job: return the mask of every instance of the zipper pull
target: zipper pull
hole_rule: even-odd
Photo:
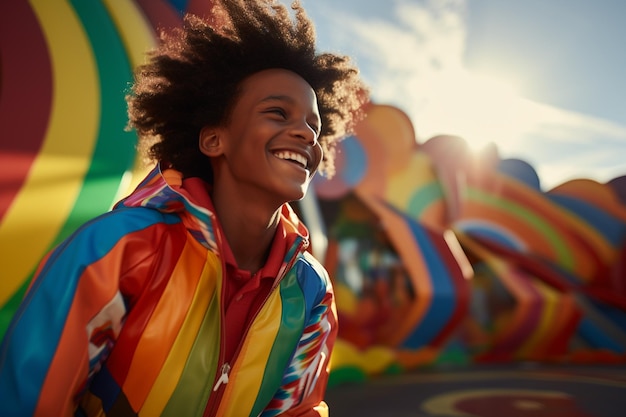
[[[229,381],[229,373],[231,368],[229,364],[228,363],[224,363],[221,368],[221,374],[215,385],[213,389],[214,392],[216,392],[222,384],[226,385]]]

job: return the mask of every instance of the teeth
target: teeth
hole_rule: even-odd
[[[275,156],[281,159],[285,160],[289,160],[297,162],[305,168],[307,168],[307,159],[302,155],[298,153],[287,151],[280,151],[275,153]]]

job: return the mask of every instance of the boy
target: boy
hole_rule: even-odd
[[[313,28],[300,5],[294,3],[295,22],[285,7],[271,0],[226,1],[215,10],[212,23],[187,15],[182,29],[162,37],[162,43],[139,70],[128,101],[130,124],[140,134],[145,152],[157,165],[136,190],[107,213],[84,225],[43,260],[24,301],[7,332],[0,353],[0,400],[3,415],[218,416],[328,415],[323,399],[328,373],[328,362],[337,329],[334,300],[330,281],[324,268],[307,252],[308,232],[287,203],[303,198],[317,169],[332,174],[334,145],[352,126],[367,92],[347,57],[315,53]]]

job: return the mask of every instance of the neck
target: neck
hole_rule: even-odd
[[[239,193],[225,192],[216,186],[211,195],[215,210],[224,234],[239,268],[253,273],[259,270],[266,262],[280,217],[280,207],[264,206],[260,202],[247,198],[241,198]]]

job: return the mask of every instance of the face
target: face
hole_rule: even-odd
[[[303,198],[310,182],[322,159],[322,151],[318,141],[321,125],[316,96],[311,86],[300,76],[290,71],[281,69],[269,69],[254,74],[243,81],[240,87],[240,93],[232,109],[226,125],[215,129],[205,128],[201,135],[201,150],[211,158],[216,183],[223,180],[233,192],[237,191],[257,202],[259,198],[272,199],[278,204]],[[207,145],[213,140],[218,140],[217,150],[211,150]]]

